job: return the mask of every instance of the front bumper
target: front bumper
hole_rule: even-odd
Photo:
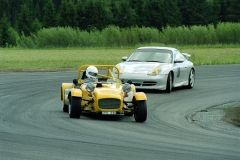
[[[133,85],[135,85],[136,89],[151,89],[164,90],[166,89],[166,85],[168,76],[168,74],[162,74],[154,76],[149,76],[145,74],[128,73],[124,73],[120,75],[120,79],[121,79],[123,83],[125,83],[129,80],[131,80]]]

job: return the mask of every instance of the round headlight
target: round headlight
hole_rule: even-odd
[[[86,90],[89,92],[93,92],[95,88],[94,84],[90,82],[86,85]]]
[[[126,84],[123,84],[122,88],[125,93],[127,93],[131,91],[131,85],[128,83],[124,83]]]

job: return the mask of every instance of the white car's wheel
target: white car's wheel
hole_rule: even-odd
[[[146,101],[144,100],[140,100],[142,101],[137,101],[135,102],[134,111],[134,117],[136,122],[145,122],[147,118],[147,108]]]
[[[188,79],[188,83],[187,88],[191,89],[192,88],[193,88],[195,81],[195,73],[194,69],[191,69],[189,75]]]
[[[81,112],[82,112],[81,107],[81,102],[82,98],[78,97],[73,97],[71,96],[70,98],[68,112],[69,112],[69,116],[72,118],[80,118]]]
[[[171,71],[168,75],[168,77],[166,85],[166,90],[165,91],[166,93],[170,93],[172,91],[173,85],[173,81]]]

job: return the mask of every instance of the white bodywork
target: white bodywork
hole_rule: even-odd
[[[137,49],[128,57],[123,57],[124,62],[122,62],[116,65],[120,70],[121,74],[120,75],[120,79],[124,82],[131,80],[134,85],[135,85],[136,89],[150,89],[165,90],[167,85],[167,81],[169,73],[173,74],[172,75],[172,87],[185,86],[189,84],[189,75],[191,70],[194,70],[194,66],[192,62],[189,61],[190,55],[186,53],[180,53],[177,49],[168,47],[142,47]],[[165,60],[160,60],[162,59],[155,56],[156,55],[167,55]],[[155,70],[160,70],[155,74],[148,74]],[[141,54],[140,56],[136,56],[136,54]],[[155,57],[151,56],[154,55]]]

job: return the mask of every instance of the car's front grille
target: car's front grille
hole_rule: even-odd
[[[136,86],[141,86],[141,83],[132,83]]]
[[[142,83],[132,83],[136,86],[153,86],[157,84],[157,82],[145,81]]]
[[[143,86],[152,86],[156,85],[156,82],[146,81],[144,81],[142,85]]]
[[[99,107],[99,108],[104,109],[118,109],[120,106],[120,100],[118,99],[109,98],[107,99],[101,99],[98,101]]]

